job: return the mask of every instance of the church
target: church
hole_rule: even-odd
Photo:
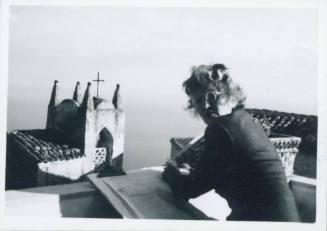
[[[11,189],[53,185],[56,184],[72,182],[83,180],[83,176],[90,172],[110,167],[111,174],[123,174],[122,164],[123,160],[124,144],[125,115],[119,90],[120,87],[118,83],[111,101],[106,100],[99,97],[99,90],[97,85],[97,95],[92,96],[92,84],[88,82],[83,96],[82,94],[79,81],[76,84],[72,98],[68,98],[60,100],[58,96],[59,82],[55,80],[48,106],[46,129],[17,130],[13,131],[7,135],[7,157],[6,180],[6,189]],[[101,81],[98,74],[97,84]]]

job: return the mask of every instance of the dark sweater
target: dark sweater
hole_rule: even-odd
[[[167,180],[178,197],[185,199],[196,197],[212,189],[226,199],[232,211],[228,219],[233,220],[255,220],[278,221],[299,221],[298,213],[293,195],[288,186],[284,173],[280,159],[273,145],[261,127],[256,124],[248,113],[242,109],[238,109],[229,114],[218,118],[209,124],[205,132],[205,150],[199,161],[197,167],[187,176],[178,175],[174,177],[169,177],[169,171],[165,170],[163,177]]]

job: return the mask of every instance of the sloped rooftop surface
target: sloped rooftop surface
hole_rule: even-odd
[[[80,148],[68,137],[64,134],[60,132],[48,129],[41,130],[37,129],[33,130],[15,130],[8,135],[14,140],[14,144],[18,146],[31,156],[38,162],[43,162],[43,163],[55,161],[60,160],[66,160],[78,158],[84,156]]]

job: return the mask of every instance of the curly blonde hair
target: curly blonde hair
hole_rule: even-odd
[[[243,108],[246,97],[243,91],[239,85],[233,82],[228,72],[228,68],[223,64],[215,64],[213,65],[205,65],[193,66],[191,70],[191,75],[188,79],[183,82],[183,86],[185,93],[189,96],[199,91],[203,91],[205,94],[210,92],[214,92],[218,97],[218,104],[222,105],[228,103],[233,102],[234,108]],[[196,114],[194,110],[194,106],[189,98],[187,109],[191,110]]]

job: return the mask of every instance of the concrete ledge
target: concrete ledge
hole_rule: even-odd
[[[87,218],[122,218],[121,216],[105,199],[92,185],[90,182],[81,182],[83,183],[78,183],[43,187],[31,188],[23,190],[12,190],[6,191],[5,198],[5,216],[11,216],[38,217],[64,217]]]
[[[294,195],[302,221],[311,223],[315,222],[316,218],[316,180],[311,178],[304,177],[295,175],[291,180],[289,183],[291,189]]]
[[[302,176],[297,175],[293,175],[291,179],[291,181],[292,181],[296,182],[310,185],[315,186],[316,186],[316,179]]]

